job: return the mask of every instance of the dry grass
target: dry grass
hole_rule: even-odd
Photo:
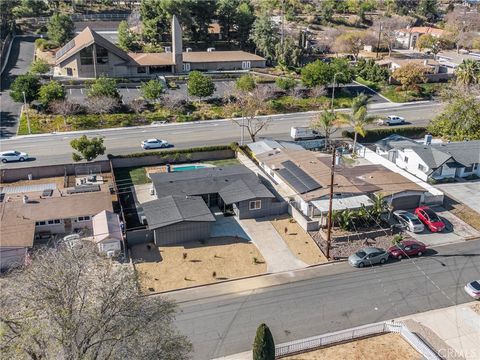
[[[143,293],[159,292],[194,286],[219,282],[220,281],[261,274],[266,272],[267,268],[265,261],[254,244],[248,241],[232,237],[219,237],[210,239],[203,244],[198,241],[181,245],[156,247],[151,243],[149,251],[146,244],[132,246],[132,256],[139,279],[140,288]]]
[[[45,178],[29,180],[22,180],[8,183],[4,183],[1,185],[8,186],[20,186],[31,185],[44,184],[55,183],[58,189],[63,189],[64,187],[64,177],[52,177],[48,178]]]
[[[326,258],[309,234],[304,231],[292,218],[288,217],[278,219],[270,221],[274,227],[281,236],[294,255],[301,260],[309,265],[312,265],[327,262]]]
[[[55,55],[53,51],[41,51],[38,49],[37,48],[35,52],[36,58],[36,59],[40,59],[44,60],[50,65],[55,65]]]
[[[301,354],[284,358],[291,360],[322,360],[326,359],[331,360],[354,360],[373,359],[394,360],[422,359],[422,356],[417,352],[398,334],[392,333],[381,335],[332,346]]]
[[[447,196],[444,196],[444,207],[448,210],[454,215],[475,229],[480,231],[480,214],[468,206],[454,200]]]

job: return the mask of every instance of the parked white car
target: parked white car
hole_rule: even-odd
[[[22,162],[28,159],[28,154],[24,152],[21,152],[13,150],[9,150],[0,153],[0,158],[3,163],[5,163],[13,161],[18,161]]]
[[[401,125],[405,124],[405,119],[402,117],[393,115],[389,115],[386,119],[381,119],[377,122],[379,126],[380,125],[385,125],[389,126],[396,125]]]
[[[406,229],[414,233],[420,233],[424,231],[424,226],[422,222],[420,221],[416,215],[407,211],[403,210],[398,210],[393,212],[394,217],[398,220],[401,225],[405,226]]]
[[[167,148],[171,145],[165,140],[155,139],[149,139],[141,142],[141,147],[144,149]]]
[[[479,300],[480,298],[480,280],[475,280],[471,282],[466,284],[464,288],[464,289],[468,295],[469,294],[472,298]]]

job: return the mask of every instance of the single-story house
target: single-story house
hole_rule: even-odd
[[[265,171],[277,184],[289,186],[293,190],[289,202],[304,215],[312,219],[319,218],[320,224],[325,224],[328,207],[325,207],[325,200],[329,200],[330,192],[330,180],[331,156],[306,150],[277,149],[273,151],[255,156],[260,165]],[[426,190],[418,185],[399,174],[395,173],[380,165],[371,164],[363,158],[360,164],[351,166],[339,165],[336,170],[334,184],[334,208],[338,210],[353,209],[372,206],[374,196],[382,196],[395,209],[406,209],[415,207],[422,203]]]
[[[386,158],[401,168],[425,181],[432,179],[437,180],[448,178],[462,178],[473,175],[480,176],[480,141],[472,141],[441,143],[431,143],[431,136],[427,135],[422,143],[402,136],[396,135],[392,135],[375,143],[376,149],[376,153]]]
[[[158,199],[142,204],[142,207],[148,229],[154,231],[155,243],[160,245],[205,239],[210,237],[210,224],[216,220],[212,213],[222,213],[235,216],[240,219],[257,218],[285,213],[288,205],[282,200],[278,200],[257,175],[241,164],[236,166],[216,167],[185,171],[166,173],[154,173],[150,175],[152,180],[152,190]]]
[[[410,28],[402,29],[397,31],[396,42],[395,44],[396,48],[405,49],[415,49],[418,39],[422,36],[427,34],[436,37],[441,37],[445,35],[446,31],[441,29],[430,27],[408,27]]]
[[[97,244],[99,251],[111,257],[119,254],[122,250],[124,245],[123,238],[123,234],[120,221],[118,214],[108,210],[104,210],[93,216],[92,220],[93,236],[93,241]]]
[[[0,258],[1,268],[5,269],[15,264],[22,264],[29,249],[33,247],[35,239],[41,240],[55,235],[60,236],[83,231],[89,233],[92,229],[92,217],[104,210],[112,211],[112,203],[111,196],[108,191],[103,191],[69,194],[63,191],[55,190],[47,195],[36,192],[28,193],[8,194],[0,204]]]
[[[386,67],[392,72],[399,68],[401,68],[406,65],[413,63],[422,66],[425,70],[425,74],[438,74],[443,72],[447,73],[447,68],[443,69],[442,64],[436,60],[430,59],[408,58],[404,58],[400,59],[391,57],[393,58],[387,58],[377,61],[377,65]]]
[[[447,50],[445,51],[441,51],[436,57],[438,61],[441,65],[446,67],[450,69],[454,69],[466,60],[471,60],[475,61],[480,62],[480,53],[476,52],[470,52],[463,50],[457,53],[456,51],[452,50]]]
[[[54,75],[59,76],[77,78],[95,78],[103,75],[111,77],[148,77],[163,74],[185,73],[194,70],[210,71],[217,70],[247,70],[254,67],[266,67],[266,61],[263,57],[243,51],[215,51],[214,47],[204,51],[193,51],[189,48],[183,50],[182,31],[176,16],[172,16],[172,47],[166,47],[164,53],[136,53],[126,52],[91,29],[87,27],[57,52],[55,62]]]

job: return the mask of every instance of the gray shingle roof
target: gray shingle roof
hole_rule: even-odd
[[[210,210],[201,197],[170,196],[170,195],[142,204],[143,209],[146,217],[149,229],[154,229],[177,223],[184,221],[205,222],[214,222],[215,219]]]
[[[383,139],[376,142],[375,145],[379,148],[384,151],[388,151],[395,148],[397,149],[401,149],[410,147],[413,145],[418,145],[418,143],[413,140],[406,137],[399,135],[393,134]]]
[[[257,197],[274,197],[272,193],[263,185],[255,174],[243,165],[237,165],[233,166],[208,168],[189,171],[151,174],[151,178],[154,185],[156,193],[159,198],[164,196],[173,195],[191,196],[216,193],[220,193],[221,197],[227,204],[250,199]],[[243,184],[238,183],[236,186],[229,186],[241,180]],[[244,189],[240,192],[238,188]]]

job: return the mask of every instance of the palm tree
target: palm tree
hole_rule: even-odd
[[[365,130],[366,126],[374,121],[377,117],[367,116],[367,109],[366,105],[359,105],[362,103],[355,100],[352,104],[352,109],[351,113],[347,114],[340,114],[339,122],[341,123],[350,125],[353,129],[354,133],[353,148],[354,153],[355,151],[358,134],[365,137]]]
[[[480,63],[473,60],[469,59],[464,61],[456,68],[455,73],[457,83],[464,85],[468,85],[480,83]]]
[[[330,136],[338,130],[338,118],[337,114],[333,111],[329,110],[326,110],[319,113],[312,121],[309,127],[314,130],[319,131],[323,133],[325,137],[325,146],[328,146]]]

